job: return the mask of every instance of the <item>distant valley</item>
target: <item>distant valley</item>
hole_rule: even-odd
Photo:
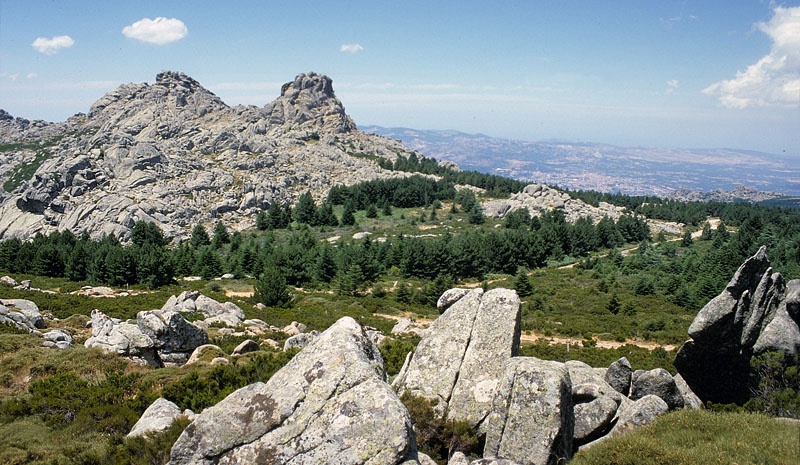
[[[599,143],[552,141],[535,142],[497,138],[481,134],[469,134],[451,130],[422,130],[403,128],[385,128],[377,126],[361,126],[362,131],[400,140],[406,146],[428,156],[457,163],[463,168],[492,173],[518,179],[555,184],[565,188],[617,192],[632,195],[654,195],[667,196],[677,190],[707,192],[719,189],[730,192],[741,185],[761,192],[769,192],[792,196],[800,194],[800,160],[790,157],[737,149],[686,149],[622,147]]]

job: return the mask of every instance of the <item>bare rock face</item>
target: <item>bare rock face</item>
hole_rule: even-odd
[[[509,199],[489,200],[482,203],[482,207],[486,216],[501,218],[517,210],[526,209],[532,217],[540,216],[544,212],[556,210],[563,213],[567,221],[574,223],[580,218],[589,217],[595,224],[606,217],[616,221],[624,214],[625,208],[603,202],[599,202],[598,206],[590,205],[579,199],[574,199],[568,194],[543,184],[530,184],[524,188],[522,192],[512,194]],[[647,222],[653,232],[665,231],[669,233],[678,234],[682,233],[682,225],[673,222],[653,221]]]
[[[451,420],[465,420],[475,427],[483,420],[490,410],[494,394],[503,372],[503,362],[518,354],[520,333],[520,301],[515,291],[504,289],[494,289],[485,293],[480,289],[474,289],[462,296],[431,324],[406,367],[395,381],[400,393],[406,392],[429,399],[436,404],[435,408],[440,415],[447,411],[447,418]]]
[[[414,433],[406,409],[386,382],[381,355],[355,320],[346,316],[338,321],[298,354],[266,383],[255,383],[238,390],[197,416],[172,447],[170,465],[192,464],[203,465],[245,463],[418,464]]]
[[[573,406],[571,396],[572,388],[568,370],[563,364],[541,360],[530,357],[514,357],[504,363],[504,371],[489,415],[482,426],[486,433],[484,457],[502,457],[523,465],[554,465],[571,459],[573,430]]]
[[[187,238],[193,225],[221,220],[237,229],[252,228],[257,212],[275,202],[295,201],[307,189],[320,201],[332,186],[409,175],[380,168],[374,160],[356,157],[351,153],[365,153],[393,161],[400,153],[408,157],[412,152],[397,141],[359,132],[334,93],[331,78],[313,73],[300,74],[283,86],[280,97],[263,107],[249,106],[231,107],[190,77],[178,72],[165,71],[158,74],[154,83],[124,84],[96,101],[87,115],[78,115],[63,123],[34,122],[0,113],[0,143],[23,143],[16,149],[0,153],[0,183],[7,181],[19,168],[36,160],[40,164],[31,177],[9,193],[0,190],[0,239],[16,236],[24,238],[57,230],[87,231],[95,238],[109,233],[123,240],[129,240],[132,226],[139,220],[156,223],[169,238]]]
[[[696,316],[689,329],[690,340],[683,345],[676,356],[674,364],[678,371],[691,389],[703,401],[709,400],[720,403],[745,402],[750,396],[750,387],[755,382],[750,367],[750,358],[768,351],[780,351],[793,356],[800,353],[800,280],[795,280],[786,284],[781,274],[773,271],[766,256],[766,247],[761,247],[757,253],[742,264],[723,292],[705,305]]]

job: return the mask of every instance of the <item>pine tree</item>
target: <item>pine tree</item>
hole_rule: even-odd
[[[612,294],[612,295],[606,307],[609,312],[615,315],[619,313],[620,309],[620,303],[616,294]]]
[[[265,230],[283,229],[283,223],[284,209],[280,203],[274,200],[270,205],[267,215],[267,220],[265,224]]]
[[[350,267],[346,273],[339,278],[338,285],[338,289],[340,293],[354,296],[359,294],[364,285],[365,278],[360,265],[355,264]]]
[[[226,227],[222,221],[217,221],[214,228],[214,235],[212,243],[213,248],[218,249],[224,244],[230,243],[230,236],[228,232]]]
[[[267,230],[269,222],[267,214],[264,210],[260,210],[256,218],[256,228],[261,231]]]
[[[329,283],[336,276],[337,270],[337,266],[332,248],[326,243],[321,249],[315,265],[314,275],[317,280],[324,283]]]
[[[209,279],[220,276],[223,270],[221,261],[215,250],[209,247],[204,248],[200,254],[199,263],[199,270],[204,279]]]
[[[514,283],[514,287],[517,292],[519,296],[524,297],[532,295],[534,290],[530,278],[527,274],[524,269],[520,268],[517,273],[515,277]]]
[[[683,235],[681,241],[681,246],[683,247],[687,247],[691,246],[693,242],[691,230],[690,232],[687,228]]]
[[[479,203],[475,202],[469,211],[469,223],[476,225],[482,224],[486,221],[481,207]]]
[[[65,272],[67,278],[72,281],[83,281],[87,279],[90,256],[86,249],[86,245],[82,242],[78,242],[72,250],[67,261]]]
[[[705,241],[713,239],[712,238],[712,234],[711,225],[707,222],[705,222],[703,226],[701,237],[701,240]]]
[[[294,220],[298,223],[313,224],[316,211],[316,206],[310,191],[307,191],[300,196],[297,203],[294,208],[293,215]]]
[[[369,218],[377,218],[378,215],[376,206],[373,203],[369,204],[366,210],[366,217]]]
[[[356,210],[352,200],[348,199],[344,205],[344,209],[341,220],[341,226],[355,226],[355,219],[354,214]]]
[[[286,287],[286,280],[277,266],[267,266],[256,283],[253,299],[257,302],[271,307],[282,306],[289,302],[290,296]]]
[[[210,245],[210,239],[206,229],[199,223],[193,228],[192,232],[190,242],[194,248],[198,248],[205,245]]]
[[[391,205],[389,201],[384,201],[381,214],[384,216],[391,216],[392,214],[392,210]]]
[[[395,299],[400,302],[405,303],[410,303],[413,294],[411,290],[407,284],[400,281],[397,285],[397,290],[395,295]]]

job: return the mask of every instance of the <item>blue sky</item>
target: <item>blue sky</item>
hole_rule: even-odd
[[[773,2],[752,0],[708,1],[637,1],[493,2],[489,1],[389,2],[379,1],[299,2],[233,1],[105,2],[0,0],[0,107],[16,116],[59,121],[77,112],[85,112],[102,94],[125,82],[152,82],[161,69],[184,71],[229,103],[263,105],[278,96],[280,86],[300,72],[315,71],[333,77],[334,89],[357,124],[459,130],[527,140],[560,139],[631,145],[697,148],[728,147],[800,155],[800,77],[800,1]]]

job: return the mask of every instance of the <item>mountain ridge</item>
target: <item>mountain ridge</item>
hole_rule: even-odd
[[[394,161],[399,153],[407,156],[412,153],[398,142],[360,132],[334,93],[331,78],[314,73],[302,73],[282,86],[280,97],[262,107],[227,104],[192,78],[180,72],[162,71],[153,83],[125,83],[97,100],[86,114],[78,114],[61,123],[31,121],[0,111],[0,180],[5,188],[0,193],[0,237],[26,237],[55,230],[87,231],[95,238],[107,233],[126,240],[135,221],[142,220],[157,223],[169,237],[186,238],[192,225],[223,219],[237,229],[252,228],[256,213],[274,202],[292,201],[308,189],[319,201],[333,185],[409,175],[380,168],[375,161],[355,156],[359,152]]]

